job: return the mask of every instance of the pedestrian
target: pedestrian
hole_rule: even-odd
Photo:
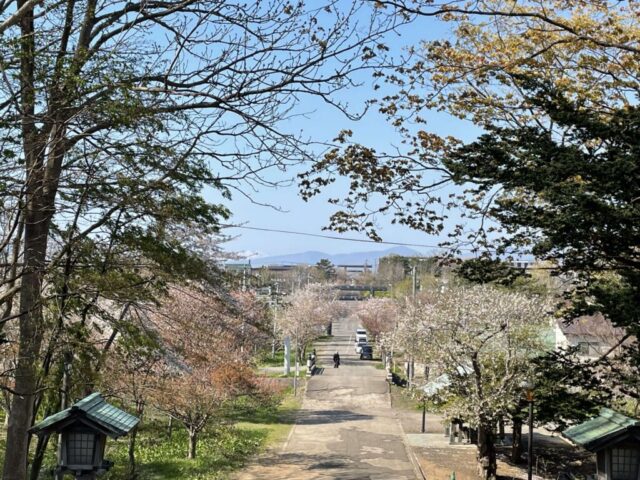
[[[336,351],[334,355],[333,354],[334,368],[338,368],[340,364],[340,357],[338,352]]]

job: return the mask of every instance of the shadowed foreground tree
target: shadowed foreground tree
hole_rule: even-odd
[[[453,33],[447,37],[427,40],[410,49],[411,57],[393,73],[378,75],[384,96],[374,99],[403,140],[397,151],[381,152],[364,145],[352,144],[330,151],[301,181],[303,197],[313,196],[341,176],[349,177],[350,191],[332,198],[341,208],[331,217],[329,226],[337,230],[361,230],[378,239],[376,215],[390,215],[393,221],[430,234],[443,233],[443,221],[451,219],[441,205],[486,205],[472,195],[456,199],[456,189],[442,188],[452,181],[442,159],[461,142],[454,131],[439,135],[429,129],[430,110],[439,110],[472,123],[480,130],[491,126],[551,128],[545,106],[529,101],[532,93],[522,86],[522,78],[536,78],[548,83],[549,88],[579,102],[583,110],[607,115],[614,109],[632,105],[640,93],[640,28],[637,23],[639,4],[630,1],[540,0],[527,1],[495,0],[434,2],[418,0],[384,0],[376,3],[421,17],[430,22],[442,21]],[[459,240],[482,246],[485,231],[477,229],[463,218],[456,229],[447,228]],[[346,142],[351,132],[343,132],[338,138]],[[484,228],[493,229],[496,224],[484,223]],[[457,132],[469,132],[467,128],[456,128]]]
[[[352,72],[386,63],[379,37],[405,20],[361,1],[303,4],[283,1],[248,3],[203,0],[137,1],[66,0],[52,3],[39,0],[0,1],[0,120],[0,186],[2,193],[0,256],[9,262],[2,272],[3,325],[16,320],[18,349],[3,478],[19,480],[26,478],[28,430],[37,413],[34,396],[41,387],[39,361],[48,326],[43,300],[49,275],[75,265],[67,254],[89,239],[107,253],[113,248],[140,260],[162,263],[169,274],[183,273],[184,250],[175,233],[176,227],[195,227],[209,234],[228,213],[225,207],[204,202],[200,194],[205,187],[214,188],[225,197],[254,183],[272,184],[269,167],[283,167],[307,158],[305,142],[281,128],[302,96],[310,95],[347,112],[346,106],[338,104],[334,93],[350,85]],[[61,302],[70,294],[63,289]]]
[[[481,136],[478,140],[455,151],[446,162],[456,181],[477,184],[472,193],[480,197],[492,196],[492,200],[479,215],[485,215],[499,222],[509,234],[502,242],[507,246],[531,245],[531,251],[540,258],[552,260],[557,264],[557,271],[575,275],[574,287],[565,294],[571,302],[563,308],[568,319],[601,312],[617,327],[625,328],[626,336],[621,340],[640,334],[640,319],[637,308],[640,297],[640,235],[637,226],[640,221],[640,206],[637,201],[640,191],[640,169],[637,161],[640,150],[640,110],[636,107],[616,109],[605,115],[593,112],[536,82],[523,81],[523,86],[534,91],[530,101],[546,111],[554,126],[551,131],[541,127],[513,128],[493,127],[490,134]],[[636,362],[631,347],[625,347],[627,362]]]

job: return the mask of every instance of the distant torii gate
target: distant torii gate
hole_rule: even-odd
[[[383,286],[367,285],[335,285],[332,289],[338,290],[342,292],[370,292],[371,296],[375,296],[375,292],[384,292],[388,291],[388,287]],[[366,300],[361,294],[349,293],[345,293],[338,296],[338,300],[349,301],[353,301]]]

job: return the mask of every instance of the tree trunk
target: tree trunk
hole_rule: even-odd
[[[188,459],[196,459],[197,432],[195,431],[189,430],[189,440]]]
[[[127,475],[130,480],[135,480],[137,477],[135,455],[135,445],[137,434],[139,424],[136,424],[129,434],[128,457],[128,470]]]
[[[478,451],[477,456],[479,477],[485,480],[495,480],[497,477],[497,464],[495,442],[495,435],[492,424],[482,423],[478,426],[478,443],[477,447]]]
[[[44,459],[44,455],[46,451],[48,445],[49,439],[49,435],[44,436],[38,436],[37,442],[33,460],[29,472],[29,480],[38,480],[40,474],[40,470]]]
[[[519,418],[513,418],[512,420],[513,424],[512,437],[511,461],[516,464],[522,462],[522,420]]]
[[[48,444],[50,436],[46,435],[47,436],[39,436],[37,442],[34,457],[29,474],[30,480],[38,480],[44,457]]]
[[[25,273],[22,278],[20,305],[19,332],[19,353],[15,373],[15,390],[19,393],[13,397],[8,427],[3,480],[25,480],[26,474],[28,445],[29,435],[27,431],[32,424],[34,403],[38,382],[36,363],[39,357],[42,335],[42,308],[40,295],[46,251],[46,243],[49,222],[35,219],[36,215],[31,215],[31,219],[25,227]]]
[[[20,97],[22,121],[22,141],[25,160],[26,174],[24,213],[23,273],[20,287],[18,358],[14,373],[14,388],[17,393],[13,398],[7,432],[3,480],[23,480],[27,478],[29,436],[28,432],[34,417],[34,403],[38,382],[37,364],[44,332],[41,292],[46,263],[47,244],[52,216],[55,210],[55,201],[63,155],[64,126],[58,125],[45,133],[39,133],[34,122],[35,110],[35,68],[34,11],[32,6],[19,22],[22,36],[20,76],[21,90]],[[17,9],[25,4],[24,0],[18,0]]]

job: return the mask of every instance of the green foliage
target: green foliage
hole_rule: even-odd
[[[457,183],[475,183],[474,194],[478,196],[492,195],[495,188],[502,188],[488,214],[498,221],[509,235],[502,240],[503,248],[531,243],[535,255],[555,261],[559,271],[580,273],[578,289],[573,292],[574,310],[570,316],[601,311],[616,325],[629,327],[635,334],[640,324],[636,306],[640,301],[640,283],[638,250],[640,235],[637,226],[640,221],[640,172],[637,161],[640,150],[640,108],[633,106],[611,110],[606,116],[596,113],[568,99],[561,93],[529,79],[521,79],[522,87],[530,92],[529,101],[546,112],[561,136],[542,126],[521,128],[489,127],[489,133],[455,151],[445,162]]]
[[[257,361],[258,366],[272,367],[281,366],[284,364],[284,349],[279,349],[275,351],[275,356],[272,356],[271,351],[266,351],[261,354]]]
[[[469,282],[482,284],[489,283],[495,283],[506,286],[513,285],[516,280],[522,277],[526,277],[527,273],[522,269],[513,267],[512,265],[499,259],[493,259],[486,256],[473,259],[465,260],[456,268],[455,272],[461,277]]]
[[[330,260],[326,259],[321,259],[314,267],[319,274],[322,280],[331,280],[335,279],[337,275],[336,272],[335,267]]]
[[[533,360],[533,365],[536,372],[535,403],[536,408],[535,419],[541,424],[552,424],[560,431],[572,424],[578,423],[594,416],[602,406],[609,404],[612,398],[612,392],[603,380],[597,373],[597,368],[591,365],[578,362],[575,356],[578,348],[572,348],[565,351],[550,352]],[[525,419],[524,405],[519,405],[522,409],[516,414]]]

